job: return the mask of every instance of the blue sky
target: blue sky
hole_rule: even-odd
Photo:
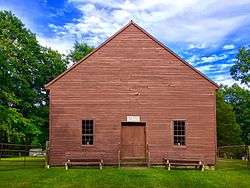
[[[239,48],[242,46],[250,46],[250,0],[181,0],[104,0],[0,0],[0,10],[10,10],[20,18],[25,24],[30,29],[37,35],[38,40],[42,45],[50,47],[63,53],[67,53],[72,47],[75,40],[84,41],[93,46],[97,46],[115,32],[130,21],[131,19],[144,28],[154,36],[210,78],[219,84],[223,84],[230,85],[234,83],[229,72]]]

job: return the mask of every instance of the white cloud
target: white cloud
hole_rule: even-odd
[[[218,64],[220,65],[216,65],[218,66],[220,70],[222,70],[229,67],[232,67],[233,64]]]
[[[226,44],[228,45],[224,45],[223,48],[225,50],[231,50],[235,48],[236,47],[232,44]]]
[[[160,41],[170,43],[179,43],[190,44],[187,49],[198,49],[211,48],[214,44],[218,45],[222,44],[225,38],[234,31],[242,26],[249,24],[250,8],[250,0],[244,0],[237,1],[229,0],[206,0],[208,1],[195,0],[138,0],[68,0],[68,2],[81,12],[81,16],[65,23],[57,25],[53,24],[48,24],[48,28],[58,36],[52,37],[47,41],[48,45],[53,40],[58,41],[58,38],[69,39],[73,39],[71,43],[78,39],[83,39],[92,45],[96,46],[132,19],[151,33],[155,35]],[[27,17],[25,13],[35,12],[34,10],[26,11],[27,7],[23,6],[18,16],[27,18],[25,22],[32,29],[35,22],[32,16]],[[224,45],[224,49],[232,48],[232,44]],[[34,8],[38,14],[41,16],[42,12]],[[55,42],[53,46],[60,45],[60,42]],[[8,8],[8,6],[0,5],[0,8]],[[57,46],[56,49],[62,49],[62,46]],[[34,30],[39,32],[42,29],[40,28]],[[65,42],[69,43],[70,41]]]
[[[37,39],[40,44],[45,47],[51,47],[51,48],[60,52],[66,54],[68,53],[71,48],[72,50],[73,45],[72,40],[73,40],[74,43],[74,40],[72,39],[64,38],[57,37],[53,38],[55,37],[49,38],[47,37],[37,36]]]
[[[204,65],[196,68],[198,69],[198,70],[204,73],[211,71],[214,67],[214,65]]]
[[[236,81],[229,75],[217,75],[219,76],[214,76],[213,80],[218,84],[220,85],[220,84],[224,85],[231,86],[236,83],[237,84],[243,88],[250,90],[249,89],[246,85],[239,83],[241,82]]]
[[[207,44],[216,43],[236,28],[243,24],[248,17],[248,15],[237,15],[231,16],[219,15],[219,13],[227,9],[228,12],[232,11],[239,6],[247,5],[247,1],[231,3],[227,1],[218,3],[218,1],[210,0],[206,2],[202,2],[195,0],[180,1],[164,0],[153,0],[117,1],[106,1],[94,0],[90,1],[86,0],[70,0],[78,9],[82,11],[83,16],[75,26],[69,29],[78,28],[80,32],[85,32],[87,27],[89,31],[92,31],[97,34],[101,33],[107,35],[112,33],[131,19],[133,19],[143,26],[149,28],[162,40],[173,42],[192,42],[191,48],[204,48]],[[92,25],[89,20],[94,20]],[[112,26],[117,23],[119,25]],[[212,16],[217,14],[219,16]],[[96,8],[97,6],[102,8]]]
[[[220,43],[223,39],[235,29],[239,27],[243,23],[246,18],[245,16],[237,16],[235,17],[230,17],[221,19],[216,17],[202,17],[186,19],[182,17],[179,19],[174,20],[176,21],[171,22],[167,25],[162,24],[160,31],[157,35],[159,36],[161,35],[166,37],[163,39],[171,42],[175,42],[182,41],[188,43],[195,43],[197,44],[207,46]]]
[[[181,42],[189,44],[188,49],[202,49],[210,47],[215,44],[222,43],[223,39],[233,31],[246,23],[250,15],[250,11],[237,14],[230,14],[230,12],[234,12],[250,5],[249,0],[233,1],[223,0],[219,2],[215,0],[200,1],[198,0],[174,0],[136,0],[132,1],[128,0],[69,0],[67,1],[77,8],[82,14],[80,17],[69,22],[59,26],[55,25],[50,25],[51,30],[57,33],[60,37],[67,38],[82,39],[95,46],[99,44],[132,19],[133,20],[154,35],[161,41],[174,43]]]
[[[218,61],[223,60],[227,58],[227,55],[225,54],[221,54],[223,55],[213,55],[205,57],[201,57],[201,63],[209,63]]]
[[[69,0],[82,14],[82,16],[62,25],[48,24],[48,26],[52,31],[58,35],[54,38],[45,39],[47,44],[51,44],[58,49],[63,50],[63,52],[68,50],[62,48],[70,45],[61,45],[61,43],[72,43],[76,40],[82,39],[92,45],[96,46],[102,42],[130,20],[133,19],[152,33],[163,42],[182,42],[190,44],[188,49],[203,49],[208,47],[215,43],[222,41],[224,37],[244,23],[244,21],[248,15],[242,14],[244,15],[225,16],[222,14],[219,16],[213,16],[226,9],[229,12],[240,6],[245,6],[248,1],[234,2],[226,3],[223,7],[215,1],[211,0],[205,2],[201,2],[197,0],[178,1],[162,0],[152,0],[119,1],[109,0],[105,1],[99,0]],[[74,40],[64,42],[58,42],[59,38],[69,38]],[[52,42],[54,40],[57,42]]]
[[[189,44],[188,49],[203,49],[207,47],[204,43],[202,44],[203,43],[199,44]]]
[[[215,76],[214,80],[215,80],[216,83],[224,85],[229,85],[230,86],[234,84],[236,82],[230,77],[232,76],[218,75],[220,76]]]

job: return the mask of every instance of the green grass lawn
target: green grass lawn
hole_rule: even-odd
[[[83,168],[74,168],[67,171],[61,167],[57,167],[46,169],[41,166],[29,166],[23,167],[20,162],[18,163],[15,161],[9,159],[6,161],[0,161],[0,188],[15,187],[99,187],[103,188],[108,187],[140,187],[138,188],[147,187],[215,187],[250,187],[250,169],[246,169],[246,162],[238,160],[219,160],[215,171],[208,170],[203,172],[196,170],[185,169],[187,170],[179,169],[168,171],[166,169],[158,167],[146,168],[123,168],[119,169],[114,167],[105,167],[102,171],[94,168],[89,169]],[[33,159],[33,162],[41,162],[41,159]],[[14,166],[5,166],[6,163],[12,164]],[[28,165],[32,164],[32,162],[26,164]]]

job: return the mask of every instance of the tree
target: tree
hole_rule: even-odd
[[[236,84],[235,84],[230,87],[224,86],[221,90],[224,96],[225,101],[233,107],[236,116],[236,120],[239,125],[240,125],[242,132],[242,140],[243,140],[245,144],[250,144],[250,91],[246,89],[242,88]]]
[[[241,81],[241,83],[246,84],[248,86],[249,86],[250,80],[250,48],[244,48],[244,47],[240,49],[239,52],[236,57],[237,61],[236,59],[235,65],[232,66],[230,70],[231,75],[233,78],[233,79]]]
[[[217,116],[216,114],[217,122],[217,142],[219,146],[232,145],[236,144],[240,144],[242,143],[241,138],[241,130],[239,125],[237,124],[235,114],[233,110],[233,107],[229,104],[225,103],[224,99],[224,95],[222,91],[219,90],[217,94],[216,103],[217,107],[216,110]]]
[[[71,61],[76,62],[80,60],[88,54],[93,51],[94,48],[89,46],[85,43],[81,42],[77,42],[77,41],[74,43],[73,50],[71,50],[68,56],[68,57]]]
[[[66,69],[68,63],[65,57],[53,50],[40,46],[34,34],[30,30],[26,29],[23,23],[14,15],[10,12],[6,11],[0,11],[0,137],[2,142],[26,143],[30,143],[36,140],[40,143],[44,143],[47,138],[48,120],[48,93],[44,90],[44,85],[56,76]]]

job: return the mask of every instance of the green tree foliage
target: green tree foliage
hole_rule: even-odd
[[[4,11],[0,11],[0,142],[31,143],[35,138],[38,143],[44,143],[47,138],[48,128],[48,94],[44,88],[44,84],[53,79],[57,75],[66,69],[68,63],[62,55],[57,52],[47,48],[40,46],[34,34],[30,30],[26,29],[22,22],[10,12]]]
[[[89,46],[85,43],[81,42],[78,42],[76,41],[73,47],[73,50],[71,50],[68,56],[68,57],[71,61],[76,62],[80,60],[88,54],[93,51],[94,48]]]
[[[237,61],[236,59],[235,65],[232,66],[230,70],[231,74],[231,77],[232,75],[233,79],[238,80],[247,85],[248,87],[250,83],[250,48],[244,48],[244,47],[240,49],[239,52],[236,57]]]
[[[226,102],[227,103],[232,105],[235,112],[236,118],[237,123],[240,125],[242,132],[242,139],[245,143],[246,144],[250,144],[250,91],[246,89],[242,88],[236,84],[235,84],[230,87],[224,86],[221,91],[223,92],[224,98]]]
[[[224,95],[222,91],[220,89],[217,94],[216,104],[217,106],[216,110],[217,126],[217,144],[220,146],[231,145],[240,144],[242,143],[241,138],[241,130],[239,124],[237,124],[235,114],[233,110],[233,106],[224,102]]]

